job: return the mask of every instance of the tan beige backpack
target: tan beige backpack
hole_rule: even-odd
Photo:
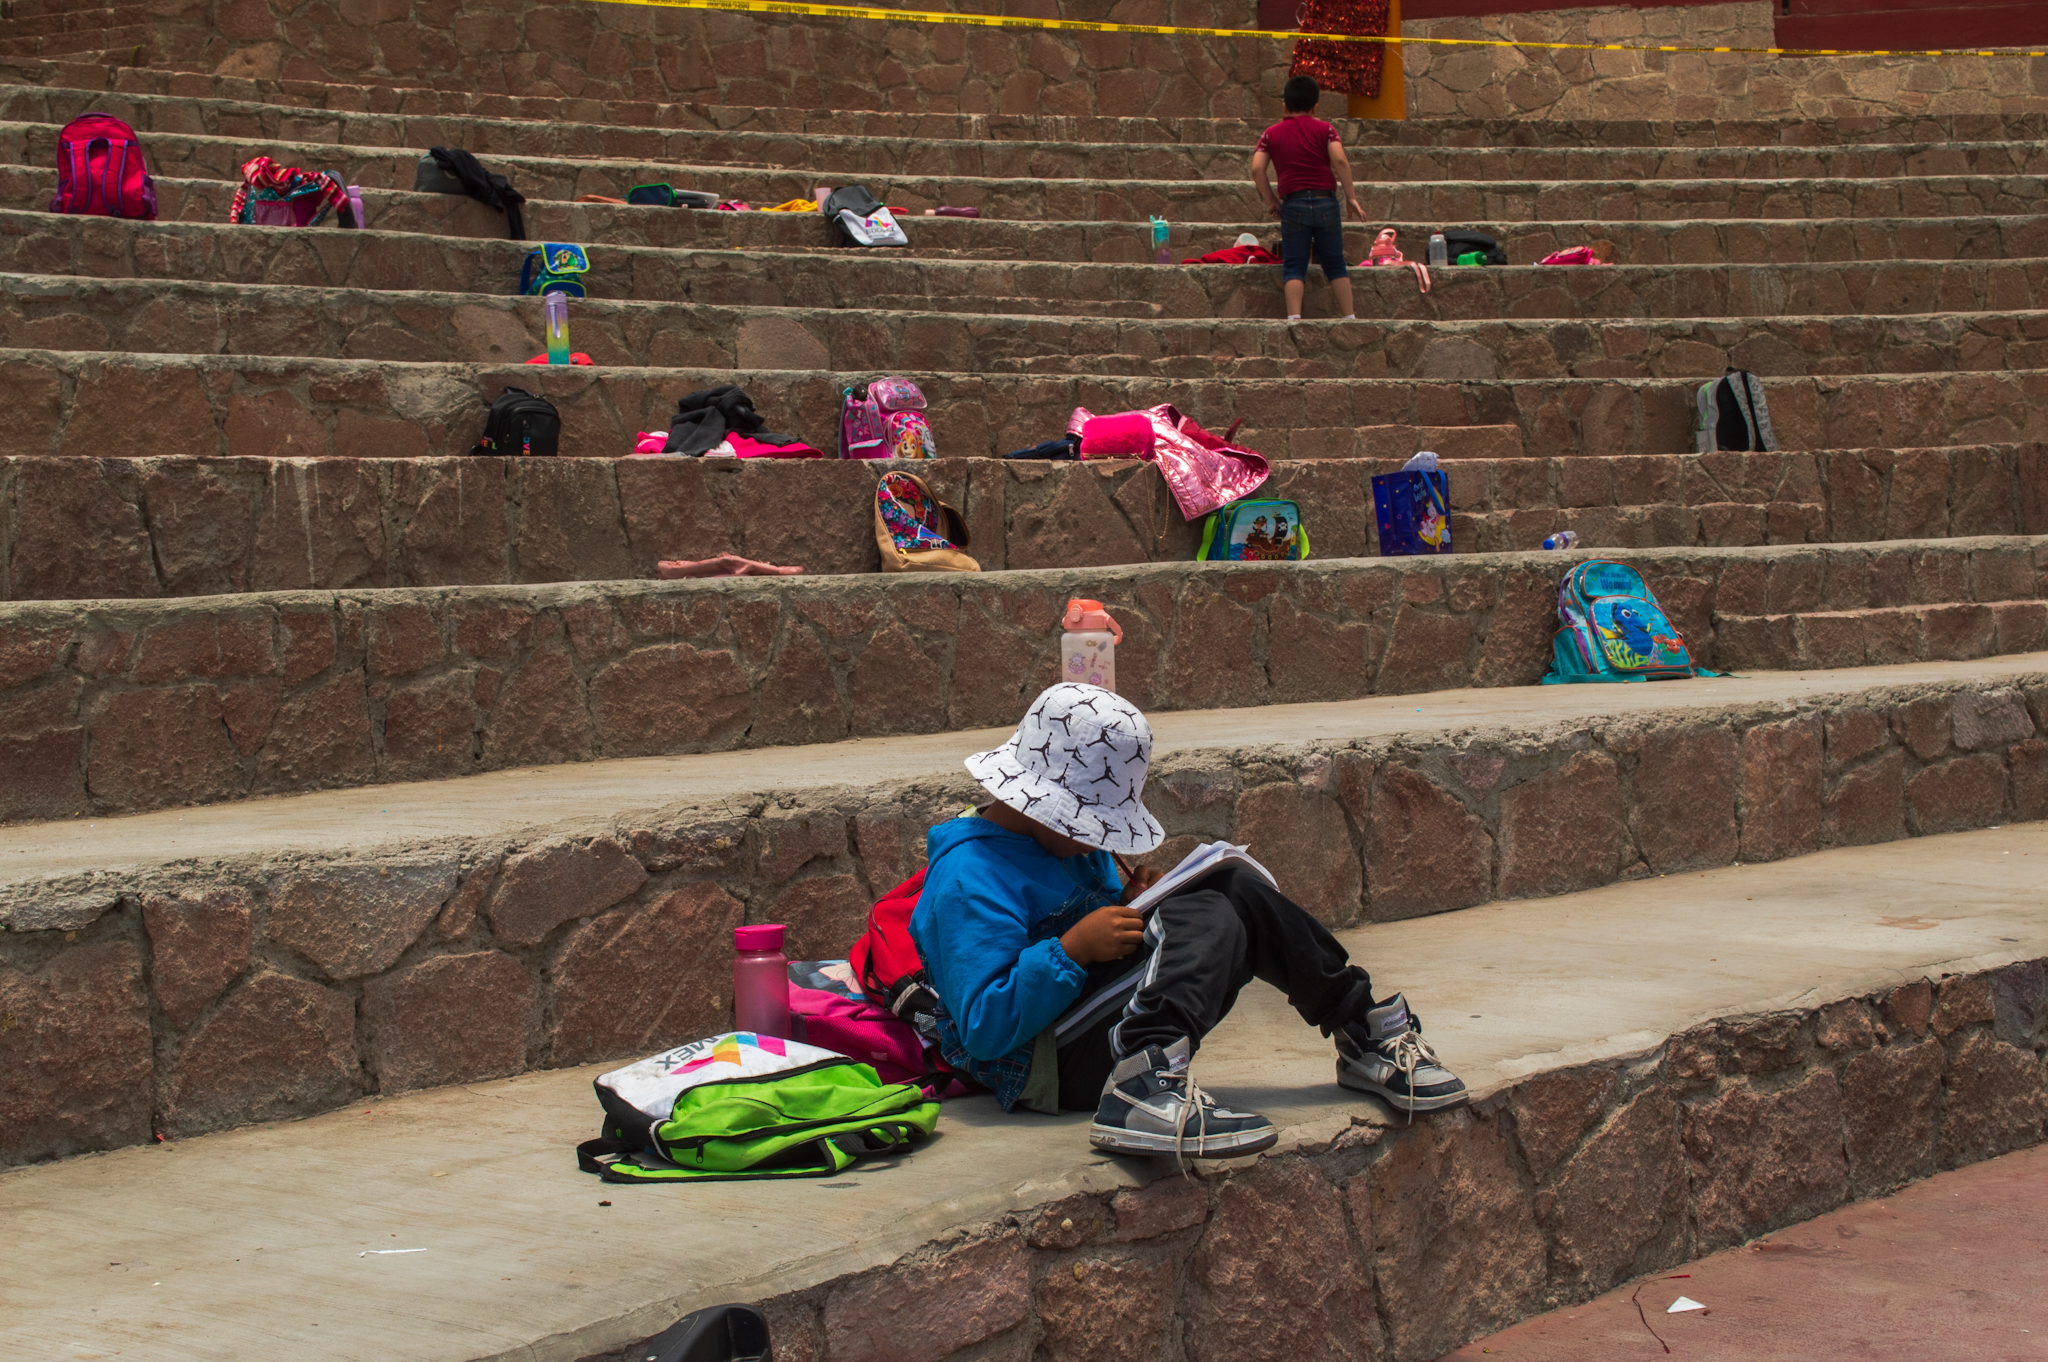
[[[981,571],[978,562],[962,550],[969,544],[969,530],[958,510],[936,499],[922,479],[910,473],[891,470],[881,476],[876,495],[874,524],[883,572],[950,571]]]

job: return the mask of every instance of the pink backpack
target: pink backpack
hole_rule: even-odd
[[[872,1066],[883,1083],[920,1083],[937,1098],[971,1091],[968,1081],[946,1072],[935,1050],[928,1050],[921,1036],[909,1023],[863,999],[850,998],[836,992],[807,988],[791,983],[789,993],[793,1039],[841,1054]]]
[[[839,453],[841,458],[900,458],[927,459],[936,457],[934,439],[923,410],[925,402],[920,390],[907,379],[892,377],[844,390]]]
[[[105,114],[89,113],[72,120],[60,132],[57,140],[58,188],[50,206],[52,212],[145,220],[154,220],[159,213],[153,181],[147,172],[139,141],[129,124]]]

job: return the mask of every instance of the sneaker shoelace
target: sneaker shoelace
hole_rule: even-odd
[[[1195,1081],[1190,1068],[1182,1073],[1183,1087],[1182,1101],[1176,1119],[1175,1142],[1175,1154],[1177,1166],[1184,1178],[1191,1177],[1184,1153],[1185,1134],[1190,1115],[1199,1109],[1203,1113],[1196,1137],[1198,1144],[1206,1136],[1206,1110],[1211,1101]]]
[[[1430,1046],[1418,1033],[1412,1029],[1389,1041],[1390,1056],[1403,1073],[1408,1117],[1407,1124],[1412,1125],[1415,1108],[1414,1075],[1417,1068],[1424,1063],[1435,1064],[1438,1060]]]

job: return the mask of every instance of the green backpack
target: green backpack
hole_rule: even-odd
[[[599,1077],[594,1084],[605,1115],[600,1137],[578,1146],[578,1167],[609,1182],[663,1182],[831,1176],[863,1158],[901,1153],[934,1130],[940,1109],[916,1084],[883,1084],[872,1067],[827,1050],[771,1036],[737,1032],[704,1038]]]

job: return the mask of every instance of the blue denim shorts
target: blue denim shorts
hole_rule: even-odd
[[[1290,197],[1281,206],[1283,280],[1306,280],[1312,245],[1326,279],[1331,281],[1349,276],[1344,253],[1341,206],[1334,196],[1310,197]]]

